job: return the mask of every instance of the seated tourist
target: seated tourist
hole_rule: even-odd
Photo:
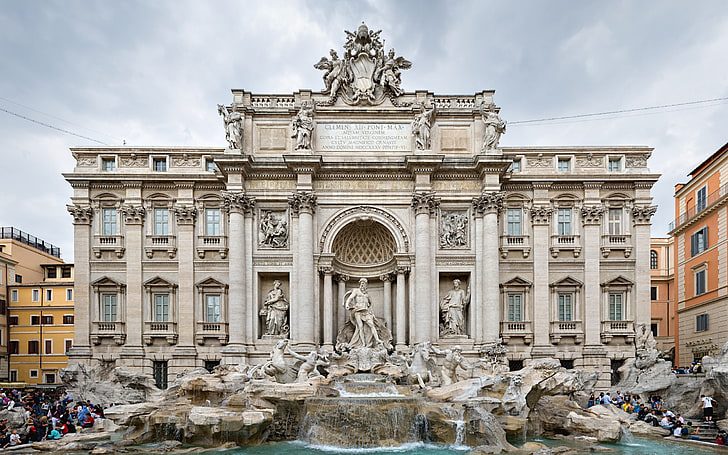
[[[682,439],[683,438],[688,438],[693,431],[693,429],[692,422],[687,422],[687,424],[683,426],[681,434]]]
[[[587,404],[587,408],[594,406],[595,402],[595,397],[593,393],[592,393],[589,398]]]
[[[714,441],[715,444],[720,445],[724,445],[726,444],[725,435],[723,432],[719,432],[716,437]]]
[[[676,425],[675,426],[673,432],[673,436],[676,437],[682,437],[682,432],[683,428],[681,424],[679,423]]]
[[[57,440],[61,438],[62,436],[61,432],[58,429],[54,428],[52,429],[48,436],[48,439],[53,440]]]

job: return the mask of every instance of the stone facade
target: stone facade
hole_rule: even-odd
[[[276,280],[289,304],[287,333],[295,347],[332,349],[347,314],[341,303],[362,277],[368,278],[373,313],[390,327],[397,350],[428,340],[440,346],[460,345],[471,358],[500,340],[507,344],[510,361],[549,356],[601,372],[602,385],[608,385],[611,363],[634,356],[634,323],[650,323],[649,249],[651,206],[650,189],[658,177],[647,169],[648,147],[498,147],[498,138],[505,128],[490,90],[467,96],[445,96],[423,91],[397,93],[400,83],[374,71],[373,82],[341,89],[329,78],[325,94],[305,90],[284,95],[260,95],[234,89],[232,104],[218,109],[229,119],[235,112],[235,148],[73,148],[77,166],[65,176],[75,191],[69,209],[75,221],[76,301],[75,359],[87,362],[111,362],[167,375],[205,364],[255,362],[265,359],[277,337],[266,335],[266,320],[260,311]],[[441,304],[456,280],[466,290],[463,334],[440,334],[444,315]],[[347,56],[368,49],[364,43],[347,50]],[[345,64],[362,64],[362,53]]]

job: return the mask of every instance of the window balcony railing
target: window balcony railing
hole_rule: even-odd
[[[217,339],[221,345],[227,344],[228,338],[228,326],[227,322],[212,322],[198,321],[196,329],[196,340],[199,345],[204,345],[207,338],[208,339]]]
[[[530,239],[529,235],[501,235],[501,242],[500,251],[503,259],[507,258],[509,250],[518,250],[522,251],[523,257],[526,258],[529,256],[531,250]]]
[[[530,344],[533,339],[533,335],[532,326],[530,321],[503,321],[501,324],[501,336],[504,344],[508,344],[511,338],[519,337],[524,339],[524,344]]]
[[[227,236],[219,235],[221,236],[212,236],[204,235],[202,236],[198,236],[196,250],[199,258],[204,259],[206,251],[219,252],[221,259],[226,259],[228,250],[227,243]]]
[[[719,189],[708,195],[705,202],[699,206],[697,205],[690,207],[669,224],[669,231],[672,231],[690,221],[706,210],[711,208],[724,199],[725,196],[728,195],[728,184],[724,184]]]
[[[143,336],[145,344],[149,345],[153,344],[153,338],[165,338],[169,345],[176,344],[178,339],[177,326],[175,322],[160,321],[147,321],[144,325],[144,336]]]
[[[625,338],[628,343],[633,342],[635,337],[634,325],[633,321],[619,320],[611,320],[607,321],[603,321],[602,324],[601,338],[603,343],[609,343],[613,337],[618,336],[626,337]]]
[[[560,251],[565,250],[573,251],[574,257],[579,257],[581,252],[580,235],[552,235],[551,240],[551,254],[554,258],[558,257]]]
[[[583,340],[584,335],[582,321],[551,321],[550,336],[552,343],[560,343],[562,337],[574,337],[574,344],[580,344]]]
[[[605,258],[609,257],[612,250],[620,250],[624,252],[624,257],[627,258],[631,256],[632,249],[631,234],[604,234],[602,237],[601,248],[602,256]]]
[[[95,235],[92,250],[96,258],[100,259],[103,251],[113,251],[119,259],[123,257],[125,249],[124,242],[124,237],[120,235]]]
[[[172,235],[148,235],[146,238],[146,242],[144,248],[147,258],[152,259],[155,251],[161,251],[166,252],[169,258],[172,259],[176,256],[176,236]]]
[[[96,321],[92,323],[92,328],[90,336],[91,340],[94,345],[100,344],[104,338],[112,338],[117,345],[121,345],[125,343],[126,335],[124,322],[114,321]]]

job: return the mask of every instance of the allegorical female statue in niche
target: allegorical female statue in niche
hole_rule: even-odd
[[[470,291],[467,292],[460,288],[461,282],[457,278],[453,282],[453,288],[445,295],[440,304],[440,309],[442,317],[441,330],[441,336],[456,335],[466,335],[465,318],[465,309],[468,305],[470,300]]]
[[[288,314],[289,304],[286,299],[279,280],[275,280],[272,288],[268,293],[259,314],[264,318],[266,330],[264,335],[283,336],[287,336],[289,331],[288,320]]]
[[[391,343],[392,335],[386,325],[372,313],[371,308],[372,302],[367,290],[368,280],[362,277],[359,288],[347,292],[343,305],[349,312],[349,319],[339,333],[337,337],[337,348],[346,350],[358,348],[379,348],[383,347],[388,350],[392,350]]]

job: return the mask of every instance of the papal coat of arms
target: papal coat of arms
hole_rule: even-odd
[[[323,93],[329,94],[329,103],[333,104],[339,97],[349,105],[364,104],[378,105],[387,98],[394,100],[402,94],[400,87],[401,81],[401,70],[409,69],[412,65],[408,60],[396,56],[395,50],[391,49],[385,55],[384,44],[380,36],[382,31],[372,31],[363,22],[355,32],[345,31],[348,39],[344,45],[344,54],[342,59],[333,48],[330,52],[330,58],[324,57],[313,67],[325,71],[323,78],[325,86]]]

